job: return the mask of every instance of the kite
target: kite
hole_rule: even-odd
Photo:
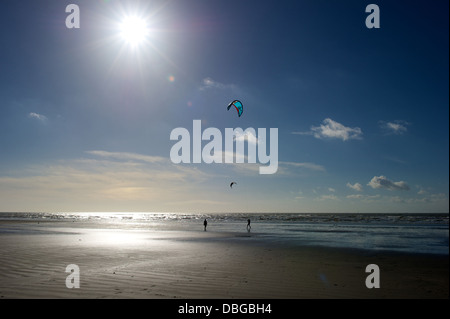
[[[238,184],[235,182],[231,182],[230,187],[231,189],[233,185],[234,184]]]
[[[227,108],[228,111],[233,105],[235,107],[238,113],[239,118],[242,115],[243,111],[243,106],[242,102],[238,100],[235,100],[229,104]]]

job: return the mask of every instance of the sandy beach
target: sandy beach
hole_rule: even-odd
[[[0,223],[0,298],[157,298],[168,299],[179,298],[190,299],[231,298],[282,299],[316,298],[449,298],[449,279],[448,256],[411,254],[286,245],[268,241],[254,233],[238,232],[234,233],[207,231],[124,229],[104,227],[98,224],[86,222],[76,224],[52,222],[40,223],[10,221]],[[380,288],[368,289],[364,283],[369,274],[364,271],[368,264],[377,264],[380,269]],[[80,270],[80,288],[66,288],[66,266],[76,264]]]

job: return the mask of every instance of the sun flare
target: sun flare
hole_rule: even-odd
[[[141,44],[146,40],[149,34],[149,29],[146,20],[136,16],[129,16],[124,18],[120,25],[120,35],[123,40],[133,47],[139,46]]]

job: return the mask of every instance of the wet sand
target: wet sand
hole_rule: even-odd
[[[301,246],[272,242],[257,234],[192,231],[118,228],[103,227],[97,223],[70,224],[54,222],[46,223],[0,222],[0,298],[148,298],[221,299],[244,298],[248,299],[351,298],[449,298],[449,279],[448,256],[410,254]],[[368,289],[365,284],[368,274],[365,270],[368,264],[377,264],[380,269],[380,288]],[[66,279],[70,274],[65,271],[69,264],[76,264],[80,270],[80,288],[66,288]]]

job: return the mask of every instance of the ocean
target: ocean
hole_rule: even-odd
[[[54,221],[62,222],[60,226],[76,227],[84,222],[101,227],[114,228],[159,230],[203,231],[203,222],[206,218],[208,222],[207,231],[214,232],[227,232],[243,235],[234,237],[238,240],[247,240],[245,235],[251,232],[252,238],[257,238],[275,243],[294,245],[361,249],[376,251],[386,251],[449,255],[449,214],[389,214],[381,213],[377,214],[325,213],[321,214],[293,213],[213,213],[209,214],[181,213],[46,213],[12,213],[2,212],[0,216],[0,221],[11,221],[0,225],[0,234],[13,232],[18,233],[31,229],[22,227],[20,222],[27,221],[41,222]],[[251,230],[247,230],[247,219],[251,220]]]

